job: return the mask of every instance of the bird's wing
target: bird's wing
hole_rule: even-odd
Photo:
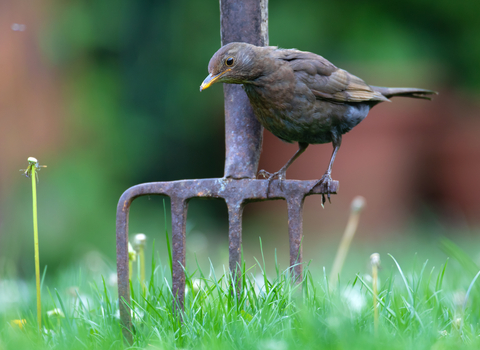
[[[282,51],[277,57],[288,62],[298,79],[307,85],[317,99],[329,100],[335,102],[354,102],[377,101],[388,101],[388,99],[379,92],[375,91],[361,79],[353,75],[342,69],[338,68],[321,56],[309,52],[305,52],[291,49],[293,50],[277,50],[277,52]]]

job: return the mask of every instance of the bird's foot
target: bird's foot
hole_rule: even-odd
[[[285,171],[280,170],[274,173],[270,173],[263,169],[258,172],[258,176],[263,176],[268,181],[267,188],[266,197],[268,198],[269,193],[271,184],[274,179],[276,178],[279,180],[281,188],[282,188],[282,182],[286,177]]]
[[[333,181],[331,177],[330,173],[325,173],[320,180],[319,179],[313,187],[312,186],[311,192],[315,187],[320,186],[322,186],[322,207],[324,207],[325,202],[326,204],[326,199],[325,195],[326,193],[329,203],[331,203],[330,193],[331,195],[330,189],[332,181]]]

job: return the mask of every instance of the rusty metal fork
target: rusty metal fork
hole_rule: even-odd
[[[338,189],[338,181],[332,181],[328,190],[323,184],[316,186],[317,180],[306,181],[294,180],[273,180],[269,189],[267,180],[256,179],[262,143],[263,128],[256,119],[247,97],[241,86],[224,84],[225,108],[226,156],[224,178],[219,178],[146,183],[133,186],[124,192],[118,203],[116,224],[118,285],[120,314],[124,327],[124,335],[127,340],[131,340],[131,317],[129,307],[125,304],[130,304],[130,290],[128,264],[128,229],[129,209],[134,199],[146,195],[162,195],[169,196],[171,200],[172,230],[172,290],[175,304],[183,308],[185,289],[185,276],[184,271],[186,255],[185,240],[188,203],[191,198],[223,198],[227,204],[229,220],[229,268],[238,285],[240,278],[243,209],[248,202],[283,199],[287,201],[290,250],[290,264],[293,268],[295,279],[299,280],[302,274],[302,211],[305,197],[314,194],[336,193]],[[220,0],[222,45],[236,41],[248,42],[259,46],[268,45],[268,19],[267,0],[244,0],[241,7],[237,0]]]
[[[294,267],[294,273],[295,279],[299,279],[302,274],[302,213],[305,196],[324,193],[325,189],[320,186],[311,191],[317,180],[304,181],[296,180],[283,180],[281,185],[279,180],[274,180],[267,197],[268,180],[248,179],[214,178],[212,179],[184,180],[169,182],[157,182],[141,184],[132,187],[123,193],[117,206],[117,262],[119,297],[130,303],[130,291],[128,267],[128,224],[129,212],[132,201],[136,198],[147,195],[164,195],[170,197],[171,201],[172,231],[172,258],[173,262],[172,291],[179,306],[183,308],[185,285],[185,276],[184,271],[186,255],[186,223],[188,203],[191,198],[223,198],[227,204],[229,220],[229,268],[234,277],[239,282],[241,261],[242,227],[242,216],[245,205],[250,202],[279,199],[287,200],[290,249],[290,265]],[[131,323],[129,309],[121,301],[120,308],[122,321],[126,327],[130,329]],[[336,193],[339,183],[335,181],[330,189],[330,193]]]

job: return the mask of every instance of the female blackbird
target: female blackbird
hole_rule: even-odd
[[[348,132],[365,118],[372,107],[383,101],[389,101],[389,97],[397,96],[430,99],[429,95],[437,93],[433,91],[414,88],[392,88],[369,86],[361,79],[337,67],[321,56],[315,54],[294,49],[281,49],[272,46],[260,47],[245,43],[233,42],[222,47],[212,57],[208,66],[209,74],[200,87],[200,92],[217,82],[237,84],[242,84],[259,122],[268,130],[281,139],[288,142],[298,142],[299,148],[292,158],[278,171],[272,174],[262,170],[258,173],[268,178],[269,182],[276,176],[280,180],[285,179],[287,169],[305,150],[309,144],[332,143],[334,148],[327,171],[315,186],[322,184],[327,191],[330,186],[332,166],[342,140],[342,135]]]

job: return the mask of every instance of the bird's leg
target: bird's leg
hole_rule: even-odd
[[[258,173],[259,176],[262,176],[268,180],[267,191],[267,197],[269,196],[268,195],[271,183],[274,178],[277,177],[280,181],[285,179],[286,177],[286,172],[289,166],[305,151],[309,144],[307,143],[299,142],[299,148],[296,152],[280,170],[274,173],[270,173],[262,169]]]
[[[329,202],[331,203],[330,196],[330,187],[332,179],[331,177],[332,167],[337,153],[340,147],[341,143],[341,136],[333,135],[332,139],[332,143],[334,148],[330,161],[328,168],[326,172],[322,177],[312,188],[312,189],[321,184],[326,191],[327,197]],[[326,201],[325,197],[325,193],[322,193],[322,208]]]

